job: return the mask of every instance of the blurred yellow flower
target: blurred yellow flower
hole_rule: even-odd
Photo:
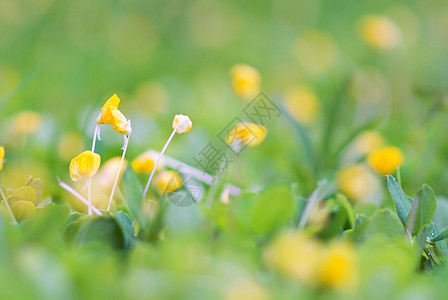
[[[356,139],[354,144],[354,148],[356,152],[364,155],[369,153],[380,148],[381,147],[385,144],[384,141],[383,137],[379,132],[371,130],[369,130],[361,133]]]
[[[246,122],[240,122],[235,125],[228,133],[226,137],[226,143],[230,145],[237,145],[240,143],[251,147],[259,145],[265,138],[268,132],[266,127],[262,125],[254,123]]]
[[[376,176],[370,171],[366,165],[360,164],[356,164],[345,167],[341,169],[337,176],[337,180],[340,191],[345,195],[351,200],[358,202],[364,202],[368,201],[371,196],[378,190],[379,186]]]
[[[338,48],[331,35],[324,31],[311,29],[312,30],[307,30],[301,33],[295,45],[296,56],[301,66],[307,71],[314,74],[320,74],[325,72],[332,68],[336,63],[338,56]]]
[[[131,162],[131,164],[135,172],[140,173],[150,173],[154,167],[156,160],[157,162],[158,155],[152,151],[148,151],[141,154]],[[160,167],[160,165],[158,165],[156,171],[158,171]]]
[[[176,130],[176,133],[181,134],[183,134],[190,131],[192,127],[192,122],[188,116],[180,114],[175,116],[173,120],[172,125],[173,130]]]
[[[289,231],[281,234],[266,248],[263,254],[263,259],[267,266],[285,275],[311,285],[316,284],[317,267],[321,258],[322,247],[319,242],[307,236],[304,233]]]
[[[83,136],[80,133],[76,132],[69,132],[69,133],[62,135],[58,143],[58,151],[59,157],[67,161],[69,160],[75,155],[81,151],[85,148],[85,144]]]
[[[237,278],[225,289],[225,300],[265,300],[270,299],[269,295],[263,286],[257,282],[250,278]]]
[[[383,147],[372,152],[368,156],[368,163],[370,167],[379,173],[385,175],[392,174],[396,169],[402,165],[404,160],[404,156],[401,150],[396,147],[389,146],[387,147]]]
[[[365,42],[370,45],[377,48],[382,49],[387,49],[392,48],[398,45],[400,41],[400,33],[398,28],[392,21],[385,17],[380,15],[367,15],[361,19],[360,24],[360,28],[362,37]]]
[[[71,160],[69,169],[71,178],[74,181],[78,181],[84,178],[85,179],[89,178],[96,174],[100,165],[101,159],[100,155],[89,150],[83,152]]]
[[[29,111],[22,111],[15,116],[12,122],[12,130],[14,135],[23,135],[36,133],[38,131],[41,124],[41,116],[37,112]]]
[[[324,286],[336,289],[346,290],[355,287],[357,283],[358,273],[357,259],[355,251],[352,245],[346,242],[340,241],[332,244],[324,252],[320,261],[319,274],[320,283]]]
[[[285,93],[285,103],[286,107],[292,116],[299,122],[305,124],[309,124],[314,120],[316,116],[319,111],[320,105],[319,101],[316,95],[312,90],[305,86],[301,85],[288,89]]]
[[[5,150],[3,146],[0,146],[0,169],[1,171],[3,167],[3,163],[5,155]]]
[[[131,128],[130,123],[123,114],[119,111],[118,107],[120,100],[118,96],[115,94],[108,99],[101,109],[101,111],[97,119],[97,124],[112,124],[115,131],[122,134],[131,134]]]
[[[160,195],[161,194],[166,193],[164,192],[170,193],[182,187],[183,183],[182,177],[176,172],[171,170],[167,171],[164,171],[158,174],[155,178],[155,186]]]
[[[258,70],[251,66],[250,65],[241,63],[235,65],[230,69],[230,73],[232,82],[232,86],[233,90],[236,95],[244,100],[251,100],[260,93],[261,89],[261,76]]]

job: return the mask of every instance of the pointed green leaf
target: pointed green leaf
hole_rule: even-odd
[[[447,229],[443,231],[435,237],[431,239],[432,241],[437,242],[435,241],[440,241],[448,238],[448,229]]]
[[[423,227],[431,222],[434,216],[437,204],[435,196],[433,191],[428,185],[424,184],[422,189],[417,194],[415,198],[405,223],[409,231],[414,235],[418,234]]]
[[[405,194],[400,186],[395,179],[391,175],[387,175],[387,183],[389,191],[393,200],[396,212],[403,224],[406,224],[406,219],[412,206],[412,199]]]
[[[135,241],[134,234],[134,230],[131,219],[130,218],[127,214],[119,210],[115,216],[115,219],[122,231],[124,239],[124,247],[126,250],[130,249],[133,245]]]
[[[129,164],[124,173],[121,184],[124,197],[130,213],[133,218],[137,220],[142,228],[146,228],[146,223],[143,218],[141,212],[141,208],[143,197],[143,192],[142,187],[135,172],[130,164]]]

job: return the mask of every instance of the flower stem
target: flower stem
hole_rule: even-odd
[[[96,124],[94,133],[93,137],[92,146],[91,152],[95,153],[96,138],[97,138],[99,128],[100,124]],[[92,181],[91,177],[89,177],[87,182],[88,188],[88,201],[90,205],[92,204],[91,199],[91,181]],[[88,215],[92,215],[92,211],[91,206],[88,206]]]
[[[176,132],[176,129],[174,129],[163,148],[160,153],[158,158],[153,168],[147,183],[145,189],[143,193],[143,199],[145,199],[151,182],[153,178],[158,165],[161,159],[169,144],[173,138]]]
[[[126,153],[130,136],[130,134],[126,136],[125,135],[125,140],[123,148],[123,151],[120,163],[117,174],[115,180],[114,185],[113,185],[110,197],[107,208],[107,211],[111,210],[110,209],[116,186],[120,175],[122,166]]]
[[[87,200],[81,195],[77,192],[71,187],[67,184],[62,181],[58,178],[57,178],[59,185],[68,192],[70,193],[82,202],[97,215],[102,215],[101,211],[99,210],[94,206]]]
[[[6,198],[2,188],[0,186],[0,190],[1,196],[9,213],[10,214],[12,219],[15,225],[16,223],[17,225],[17,222],[14,216],[10,206]]]

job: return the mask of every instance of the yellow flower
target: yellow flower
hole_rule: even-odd
[[[356,255],[355,251],[352,245],[341,241],[330,245],[321,258],[319,271],[318,271],[320,282],[323,286],[338,289],[346,290],[356,286],[358,276],[358,269]]]
[[[398,167],[402,165],[404,158],[402,151],[396,147],[384,147],[372,152],[368,156],[368,163],[370,167],[379,173],[385,175],[392,174]]]
[[[377,177],[368,169],[368,167],[362,164],[357,164],[355,165],[351,165],[342,169],[337,176],[337,180],[339,187],[340,191],[350,199],[356,201],[356,202],[360,201],[365,202],[373,201],[375,197],[375,192],[379,189],[379,185]]]
[[[136,158],[131,162],[131,164],[135,172],[142,173],[150,173],[154,167],[156,160],[157,162],[158,155],[152,151],[148,151],[143,153]],[[159,170],[160,166],[161,165],[159,165],[155,171]]]
[[[239,143],[246,145],[251,147],[259,145],[265,138],[267,134],[267,129],[265,126],[258,124],[246,122],[237,123],[227,135],[226,138],[226,144],[233,145]]]
[[[267,247],[263,254],[263,260],[269,267],[287,276],[311,285],[315,283],[315,279],[318,271],[317,267],[321,257],[322,247],[320,243],[302,233],[289,231],[281,234]]]
[[[308,124],[312,122],[316,116],[319,110],[320,106],[319,101],[316,95],[312,90],[305,86],[297,86],[290,89],[286,91],[285,96],[285,101],[286,107],[292,116],[299,122],[304,124]]]
[[[227,287],[225,291],[225,295],[224,299],[227,300],[265,300],[270,299],[269,295],[263,286],[249,277],[245,278],[237,277],[239,278],[234,278],[233,282]]]
[[[261,90],[261,76],[258,70],[251,66],[247,64],[237,64],[232,67],[230,71],[232,82],[232,87],[235,94],[245,100],[252,100]]]
[[[119,97],[115,94],[109,98],[106,102],[101,109],[101,113],[97,119],[97,123],[100,124],[113,124],[114,122],[114,117],[112,113],[112,108],[118,109],[118,104],[119,106],[120,101]]]
[[[180,115],[175,115],[175,118],[173,119],[172,126],[173,130],[176,130],[176,133],[183,134],[190,131],[192,127],[192,122],[188,116],[186,115],[178,114]]]
[[[392,21],[387,18],[383,16],[377,15],[369,15],[362,18],[360,22],[360,28],[362,37],[365,42],[370,45],[377,48],[382,49],[387,49],[392,48],[398,45],[400,40],[400,35],[399,31],[397,27]]]
[[[384,140],[381,134],[377,132],[372,130],[368,130],[361,133],[357,138],[354,144],[354,147],[355,151],[361,154],[367,154],[373,151],[378,149],[384,145]]]
[[[100,155],[89,150],[83,152],[71,160],[70,167],[69,167],[71,179],[74,181],[78,181],[84,178],[89,178],[96,174],[100,165],[101,159]]]
[[[41,124],[41,117],[38,113],[31,111],[22,111],[14,117],[14,119],[12,123],[12,126],[13,134],[18,135],[23,135],[36,133],[38,131]]]
[[[3,146],[0,146],[0,171],[3,167],[3,162],[5,155],[5,150]]]
[[[120,100],[118,96],[115,94],[109,98],[103,106],[101,110],[100,114],[97,119],[97,124],[112,124],[115,131],[122,134],[131,134],[131,128],[130,123],[123,114],[119,111],[118,107]]]
[[[177,172],[170,170],[168,171],[164,171],[157,175],[155,179],[155,184],[156,188],[159,193],[159,194],[163,194],[165,192],[170,193],[178,189],[183,186],[183,181],[180,175]]]

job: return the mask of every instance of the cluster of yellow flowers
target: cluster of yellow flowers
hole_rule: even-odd
[[[345,241],[336,241],[329,245],[325,245],[302,232],[288,231],[279,235],[265,250],[263,254],[263,258],[268,267],[278,272],[283,275],[299,281],[310,286],[321,286],[346,291],[356,287],[358,271],[357,256],[353,245]]]
[[[366,131],[359,136],[354,143],[354,151],[363,156],[367,156],[367,164],[361,163],[351,164],[341,169],[337,179],[340,190],[349,198],[354,201],[371,201],[373,197],[378,194],[379,188],[378,178],[372,172],[372,170],[382,175],[386,175],[394,173],[404,162],[404,156],[401,150],[396,147],[385,145],[382,135],[375,131]]]

